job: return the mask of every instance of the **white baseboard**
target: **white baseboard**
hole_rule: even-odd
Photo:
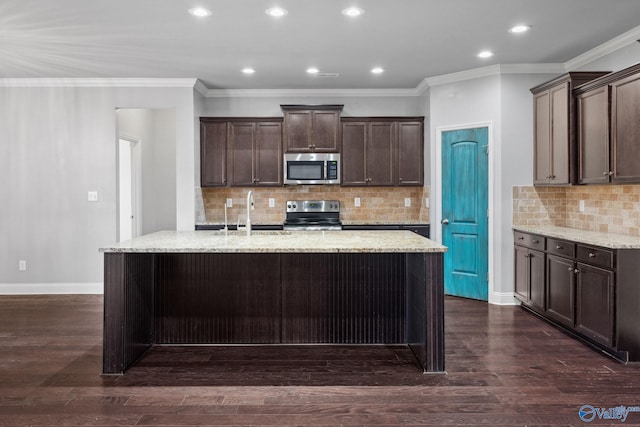
[[[515,298],[513,292],[506,292],[504,293],[494,292],[490,295],[489,302],[490,304],[501,305],[520,305],[519,301]]]
[[[0,295],[25,295],[48,294],[104,294],[103,282],[97,282],[95,283],[0,283]]]

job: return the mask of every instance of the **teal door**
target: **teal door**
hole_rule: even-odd
[[[443,244],[449,248],[444,258],[445,294],[483,300],[488,300],[488,128],[479,128],[442,132],[442,234]]]

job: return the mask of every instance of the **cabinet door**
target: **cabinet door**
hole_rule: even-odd
[[[368,130],[366,150],[365,154],[367,167],[366,178],[369,185],[385,186],[394,184],[393,169],[394,126],[393,122],[372,122],[368,124]]]
[[[235,186],[251,186],[254,184],[253,165],[253,155],[255,123],[236,123],[230,122],[228,125],[229,157],[229,163],[230,185]]]
[[[530,250],[528,259],[530,272],[529,277],[530,282],[529,289],[530,294],[529,297],[529,304],[538,311],[545,311],[545,253],[538,251]]]
[[[612,271],[607,270],[581,263],[577,263],[576,304],[576,329],[586,336],[609,347],[613,347],[614,343],[613,327],[614,323],[614,275]]]
[[[341,173],[343,186],[361,186],[366,185],[366,161],[365,152],[367,132],[367,124],[364,122],[342,122],[342,139],[343,137],[341,158],[342,168]]]
[[[424,153],[423,142],[423,126],[421,122],[397,122],[397,181],[398,185],[405,185],[409,186],[414,185],[423,185],[423,176],[424,162],[423,157]]]
[[[569,143],[569,82],[550,89],[551,115],[550,155],[551,157],[549,174],[550,176],[549,180],[550,184],[567,184],[570,182]]]
[[[621,183],[640,183],[640,74],[635,75],[621,80],[612,84],[611,127],[612,182]]]
[[[339,111],[331,111],[320,110],[316,111],[312,111],[312,124],[311,147],[311,151],[316,152],[339,152],[339,135],[340,125],[339,118],[340,116]]]
[[[534,96],[534,184],[548,184],[550,177],[551,160],[550,155],[551,122],[550,99],[550,94],[548,90]]]
[[[282,176],[283,172],[282,163],[283,159],[282,152],[282,127],[280,122],[258,122],[255,129],[256,135],[254,159],[255,167],[255,185],[274,186],[282,185]]]
[[[307,110],[302,110],[300,111],[285,111],[284,113],[285,133],[285,148],[286,152],[307,152],[311,151],[312,120],[312,112]]]
[[[579,156],[579,184],[600,184],[609,182],[610,163],[609,156],[609,87],[603,87],[585,93],[578,96],[578,134]]]
[[[528,249],[520,246],[515,246],[514,256],[515,260],[515,264],[514,268],[515,272],[515,296],[521,301],[525,303],[529,300],[529,258]]]
[[[547,259],[547,315],[557,321],[567,326],[574,327],[574,283],[575,279],[574,266],[574,261],[571,259],[564,258],[548,254]]]
[[[201,186],[205,187],[226,186],[227,180],[226,160],[227,144],[227,125],[224,121],[220,123],[201,123]]]

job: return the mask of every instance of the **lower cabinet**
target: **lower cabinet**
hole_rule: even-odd
[[[615,306],[614,299],[614,275],[611,271],[581,263],[577,263],[577,281],[576,294],[577,298],[576,313],[576,329],[583,334],[596,341],[612,348],[615,344],[613,335]]]
[[[515,297],[521,301],[523,306],[585,341],[622,361],[640,361],[640,293],[638,282],[640,275],[640,249],[610,249],[518,231],[514,231],[515,276]]]

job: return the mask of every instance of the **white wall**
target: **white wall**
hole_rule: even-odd
[[[0,183],[0,237],[0,293],[61,292],[102,292],[102,257],[97,248],[117,240],[116,229],[116,107],[173,109],[175,113],[175,142],[174,158],[176,187],[168,189],[175,194],[174,214],[177,227],[193,229],[194,141],[192,87],[159,88],[125,87],[0,87]],[[99,202],[87,202],[87,191],[99,191]],[[27,271],[18,271],[19,259],[27,260]],[[191,202],[185,204],[183,192]]]
[[[204,116],[231,117],[245,116],[254,117],[279,117],[283,115],[280,104],[343,104],[344,108],[341,115],[344,117],[365,116],[422,116],[419,96],[383,96],[361,97],[341,96],[313,97],[281,96],[255,97],[237,97],[229,98],[217,97],[205,99]]]

